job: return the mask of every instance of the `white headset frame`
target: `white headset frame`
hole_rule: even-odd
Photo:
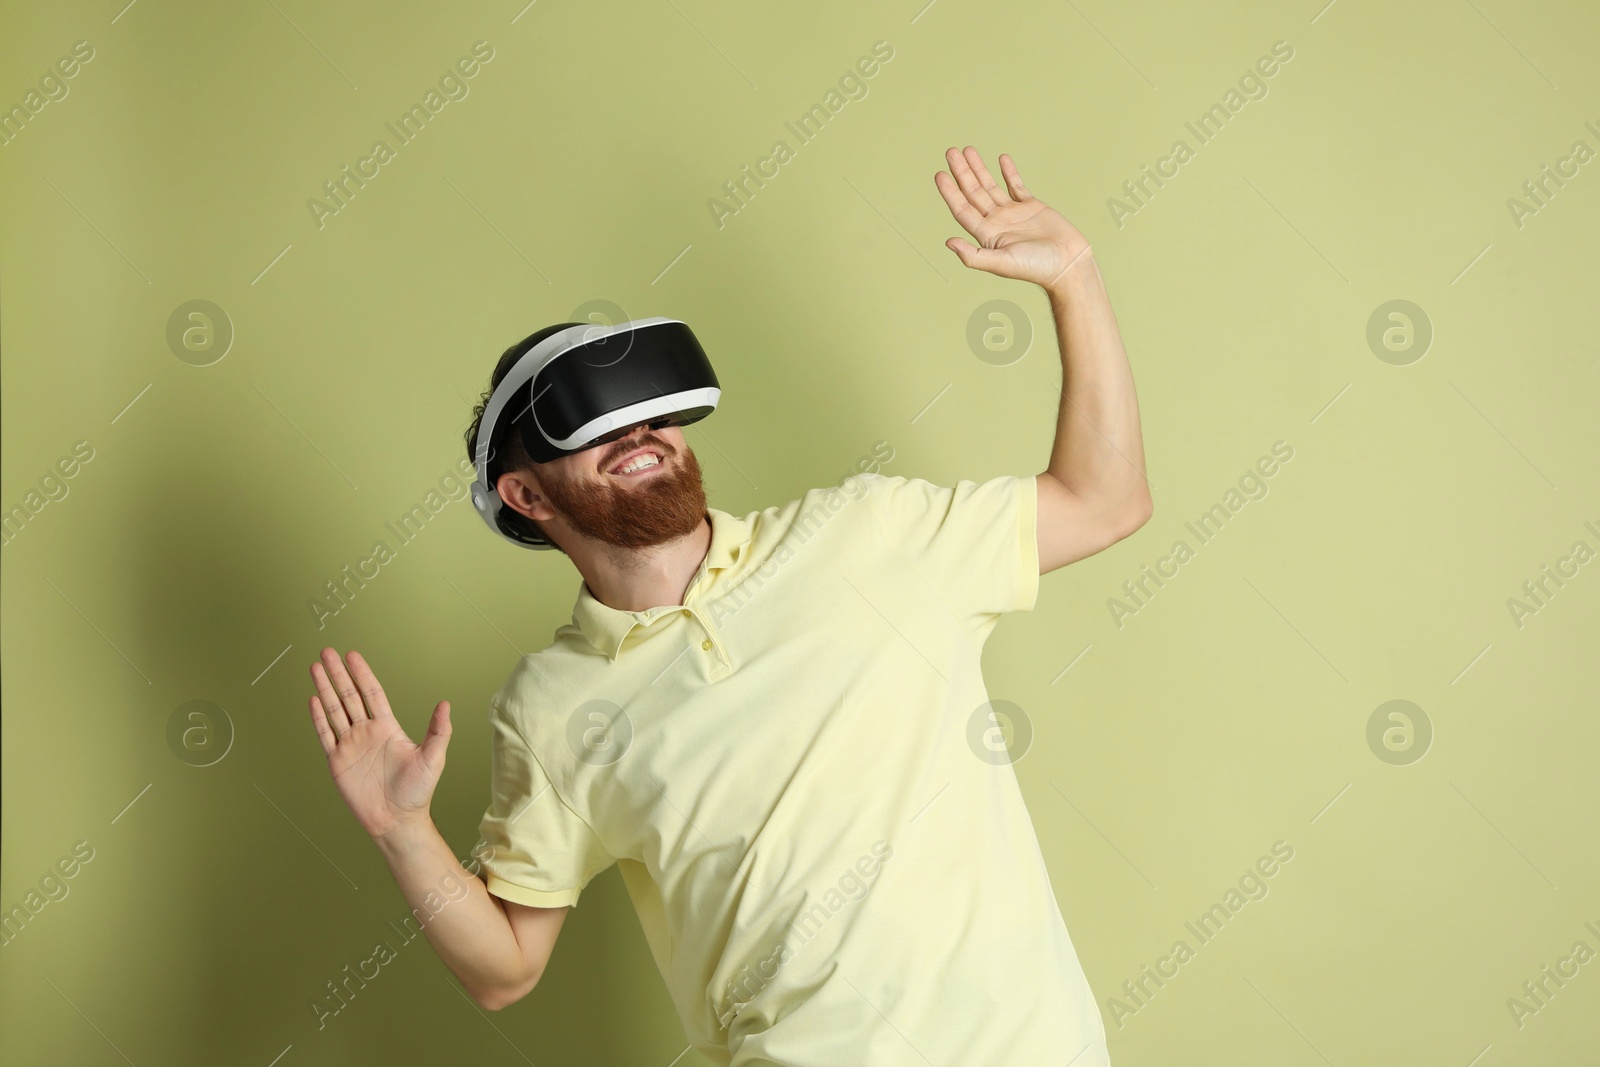
[[[494,533],[517,547],[552,550],[555,546],[545,541],[534,544],[515,539],[499,528],[498,517],[506,506],[497,489],[487,483],[490,446],[497,423],[513,396],[555,358],[573,349],[609,336],[680,320],[664,317],[651,317],[609,326],[579,324],[550,335],[523,354],[494,390],[482,416],[474,449],[477,478],[471,487],[471,498],[476,511]],[[557,448],[573,449],[617,427],[635,425],[675,411],[705,405],[715,406],[720,397],[720,389],[712,387],[678,392],[627,405],[590,420],[568,437],[548,440]]]

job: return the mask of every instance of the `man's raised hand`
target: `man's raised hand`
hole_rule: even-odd
[[[980,243],[978,247],[956,236],[945,243],[966,266],[1005,277],[1032,282],[1049,289],[1071,269],[1085,265],[1091,247],[1082,233],[1060,214],[1028,192],[1011,157],[1003,152],[998,159],[1007,186],[1003,190],[994,180],[974,147],[968,145],[964,151],[952,147],[945,152],[950,171],[936,171],[935,183],[957,222]]]
[[[349,673],[334,648],[323,648],[320,660],[309,667],[317,692],[309,698],[310,712],[335,785],[360,824],[375,839],[428,820],[431,798],[443,769],[451,729],[448,700],[436,705],[421,746],[411,742],[395,718],[382,689],[365,660],[354,649],[347,654]]]

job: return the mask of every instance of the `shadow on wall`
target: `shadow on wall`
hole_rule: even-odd
[[[421,938],[408,944],[393,927],[408,911],[384,863],[337,796],[307,718],[305,664],[336,627],[316,632],[305,605],[329,573],[409,500],[358,495],[297,437],[271,437],[270,421],[229,422],[221,409],[196,404],[182,433],[159,445],[121,545],[128,601],[140,605],[141,633],[126,649],[154,682],[134,699],[148,741],[105,772],[154,782],[146,802],[161,813],[159,864],[136,865],[127,900],[172,900],[174,880],[187,887],[178,913],[165,905],[112,926],[123,938],[103,950],[113,960],[160,955],[172,976],[133,990],[104,971],[91,995],[103,1003],[134,1000],[171,1056],[212,1061],[259,1053],[267,1063],[287,1045],[349,1049],[353,1062],[410,1059],[437,1039],[441,1056],[500,1038],[440,983],[456,981]],[[743,299],[718,290],[714,307],[642,290],[618,300],[634,315],[672,313],[727,335],[774,336],[772,322],[786,324],[773,347],[713,353],[730,401],[703,427],[720,448],[690,427],[713,505],[738,513],[783,502],[814,486],[838,483],[841,464],[835,456],[804,457],[794,486],[794,440],[816,439],[803,404],[754,408],[767,397],[824,390],[803,362],[774,360],[773,352],[832,352],[839,338],[821,335],[787,303],[787,294],[815,288],[774,261],[749,271]],[[535,1060],[557,1050],[610,1062],[672,1060],[686,1042],[619,876],[613,869],[599,876],[565,926],[546,985],[492,1021]],[[435,818],[458,856],[468,855],[487,796],[487,730],[475,704],[453,701],[452,762],[435,803]],[[196,698],[216,701],[227,713],[234,735],[228,755],[209,767],[186,765],[166,744],[167,721],[178,706]],[[395,946],[397,959],[322,1029],[310,1003],[382,941]],[[345,634],[391,625],[396,599],[418,596],[399,581],[383,588],[388,611],[368,607],[337,623]],[[435,659],[426,627],[382,654],[389,662]],[[571,599],[538,607],[540,637],[522,641],[532,651],[570,615]],[[862,427],[862,442],[881,434],[883,414],[834,407],[829,420]],[[424,487],[462,453],[457,434],[439,440],[439,462],[416,474]],[[498,679],[438,679],[443,693],[493,689]],[[486,552],[460,566],[489,569],[528,561]],[[426,1037],[395,1020],[444,1020],[463,1019]],[[509,672],[511,648],[485,655]],[[628,205],[642,225],[650,205]],[[285,645],[289,653],[251,684]],[[248,375],[230,366],[235,390]],[[485,377],[496,347],[486,341]],[[422,719],[405,715],[414,733]]]

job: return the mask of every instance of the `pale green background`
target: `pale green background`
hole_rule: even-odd
[[[320,633],[306,603],[457,462],[470,405],[505,346],[594,298],[692,323],[726,389],[716,416],[688,431],[716,506],[741,514],[837,481],[881,438],[897,450],[886,471],[949,482],[1042,470],[1051,444],[1060,368],[1041,292],[965,268],[941,243],[958,232],[931,180],[950,144],[1013,153],[1032,189],[1086,232],[1106,278],[1138,384],[1156,514],[1135,537],[1043,580],[1037,610],[1004,620],[988,644],[990,692],[1028,710],[1037,738],[1017,766],[1065,919],[1102,1008],[1116,1065],[1556,1064],[1600,1057],[1600,962],[1592,962],[1519,1030],[1505,1001],[1600,922],[1595,644],[1600,563],[1591,563],[1519,630],[1505,602],[1600,523],[1595,332],[1600,162],[1591,163],[1519,230],[1505,201],[1600,124],[1599,15],[1585,3],[1006,3],[723,5],[709,3],[211,4],[7,4],[0,39],[0,102],[9,107],[80,38],[97,54],[1,155],[5,508],[11,508],[81,438],[97,455],[4,551],[4,866],[0,902],[8,910],[81,838],[97,856],[0,956],[0,1058],[9,1064],[363,1064],[441,1062],[669,1064],[685,1044],[615,869],[598,878],[569,919],[542,987],[506,1012],[482,1014],[419,939],[320,1032],[306,1003],[407,913],[384,865],[333,789],[306,713],[307,666],[322,643],[365,651],[414,735],[438,698],[453,701],[455,733],[434,819],[463,856],[487,800],[486,700],[513,664],[568,620],[579,577],[565,558],[507,547],[454,502]],[[305,203],[480,38],[497,53],[456,101],[319,232]],[[1279,438],[1296,449],[1270,487],[1120,630],[1105,604]],[[776,139],[880,38],[896,53],[852,103],[719,232],[705,202]],[[1255,101],[1121,229],[1105,205],[1279,39],[1296,51]],[[1107,1003],[1280,838],[1295,859],[1138,1014],[1116,1027]],[[204,770],[180,763],[165,743],[168,716],[197,697],[222,704],[238,732],[228,756]],[[221,304],[238,332],[227,357],[204,369],[177,360],[164,341],[168,315],[192,298]],[[966,348],[967,316],[991,298],[1017,302],[1039,332],[1024,359],[994,367]],[[1367,317],[1391,298],[1419,303],[1437,334],[1420,363],[1391,367],[1366,348]],[[1391,767],[1366,747],[1368,715],[1395,697],[1424,707],[1437,733],[1420,763]]]

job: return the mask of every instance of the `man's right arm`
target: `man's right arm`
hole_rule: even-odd
[[[308,708],[334,783],[360,824],[378,846],[432,947],[479,1005],[494,1011],[514,1003],[535,987],[546,965],[568,908],[537,908],[502,902],[460,864],[432,822],[428,807],[444,767],[451,729],[448,700],[437,703],[420,746],[412,743],[398,724],[380,684],[363,657],[352,649],[347,655],[349,670],[335,649],[327,647],[309,669],[317,692],[308,699]]]
[[[465,869],[430,820],[405,824],[374,838],[413,914],[428,917],[431,908],[439,908],[422,927],[433,949],[481,1007],[497,1011],[527,996],[542,976],[569,907],[538,908],[503,900],[489,893],[483,881]]]

